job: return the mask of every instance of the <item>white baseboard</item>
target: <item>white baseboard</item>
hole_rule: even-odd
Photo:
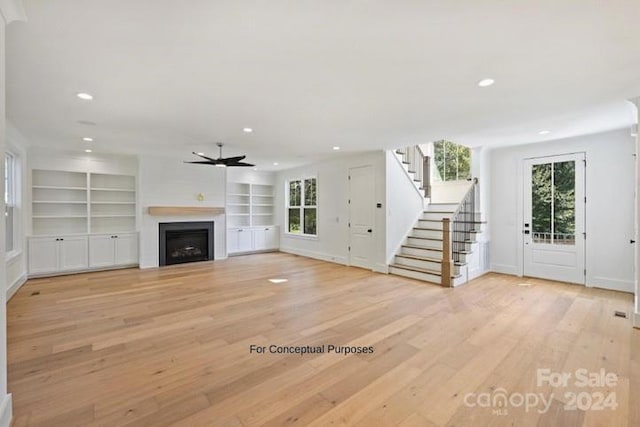
[[[310,251],[303,250],[292,248],[281,247],[279,252],[283,252],[287,253],[306,257],[335,263],[344,265],[348,264],[347,258],[342,256],[338,256],[327,254]]]
[[[634,293],[635,282],[626,280],[612,279],[604,277],[596,277],[598,276],[588,279],[587,287],[594,287],[598,288],[618,291],[630,293]]]
[[[9,301],[26,281],[27,281],[27,275],[28,274],[24,273],[16,279],[13,283],[8,286],[7,291],[7,301]]]
[[[0,427],[10,427],[12,420],[12,394],[7,394],[2,400],[0,404]]]
[[[517,266],[500,264],[491,264],[490,267],[490,271],[498,273],[506,274],[511,275],[520,276]]]
[[[373,271],[385,274],[388,274],[389,272],[389,266],[385,264],[376,263],[373,268]]]
[[[640,328],[640,312],[636,312],[635,314],[634,312],[634,319],[633,323],[634,327],[639,328]]]

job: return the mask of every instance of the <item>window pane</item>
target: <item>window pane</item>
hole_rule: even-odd
[[[301,233],[300,224],[300,208],[293,208],[288,210],[288,218],[289,222],[288,227],[288,231],[291,233]]]
[[[471,177],[471,152],[469,148],[461,145],[456,144],[450,141],[439,141],[434,143],[434,160],[433,177],[434,181],[449,181],[466,180]]]
[[[316,223],[316,208],[304,208],[304,234],[315,235],[317,230]]]
[[[8,206],[5,213],[6,225],[6,251],[8,252],[14,250],[14,226],[13,228],[14,220],[14,208]]]
[[[305,206],[317,206],[316,185],[316,181],[315,177],[310,179],[305,179],[304,182],[305,187],[304,190],[305,202]]]
[[[553,226],[554,234],[553,239],[555,244],[575,245],[575,161],[553,163],[554,190],[553,193]]]
[[[552,163],[532,165],[532,238],[535,243],[552,243],[552,229],[551,220],[552,198],[552,187],[551,183]]]
[[[301,206],[301,181],[298,180],[294,181],[290,181],[289,186],[289,206]]]
[[[435,175],[434,177],[434,181],[443,181],[445,176],[445,162],[444,141],[439,141],[434,143],[434,160],[435,166],[434,171]]]

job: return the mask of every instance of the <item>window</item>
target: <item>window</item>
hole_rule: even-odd
[[[454,143],[449,141],[442,140],[434,143],[434,159],[435,165],[434,172],[436,176],[434,177],[436,181],[452,181],[467,180],[471,178],[471,157],[469,148]]]
[[[287,204],[286,208],[287,214],[287,233],[311,236],[317,236],[317,178],[306,178],[304,179],[292,180],[287,182]]]
[[[5,153],[5,174],[4,178],[5,190],[4,199],[5,203],[6,241],[6,253],[15,250],[15,231],[14,222],[16,202],[15,193],[15,159],[13,155],[9,153]]]

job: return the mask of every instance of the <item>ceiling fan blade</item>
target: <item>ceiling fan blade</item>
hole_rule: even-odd
[[[242,155],[242,156],[231,157],[227,158],[220,159],[226,162],[237,162],[242,160],[246,158],[246,155]]]
[[[193,152],[191,153],[202,158],[206,159],[210,161],[214,161],[214,162],[218,160],[219,159],[214,159],[201,154],[195,153],[197,152]]]
[[[195,164],[205,164],[214,165],[218,164],[217,162],[213,161],[184,161],[184,163]]]
[[[243,162],[234,162],[232,163],[227,163],[226,166],[229,167],[252,167],[256,165],[252,164],[251,164]]]

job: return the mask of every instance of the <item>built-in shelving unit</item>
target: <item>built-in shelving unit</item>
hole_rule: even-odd
[[[93,173],[90,176],[90,233],[106,233],[134,231],[136,226],[135,191],[135,177],[126,175],[103,174]]]
[[[279,246],[279,228],[274,225],[274,185],[229,182],[227,189],[227,253],[236,254],[276,250]]]
[[[32,236],[41,236],[98,233],[129,232],[135,231],[136,221],[136,209],[135,176],[123,175],[32,169]]]
[[[264,226],[274,224],[273,211],[273,185],[263,184],[237,183],[229,182],[227,190],[227,220],[228,228],[241,227]]]
[[[70,234],[86,233],[88,225],[87,173],[43,170],[34,169],[32,173],[32,229],[34,235],[46,235],[55,233]]]

